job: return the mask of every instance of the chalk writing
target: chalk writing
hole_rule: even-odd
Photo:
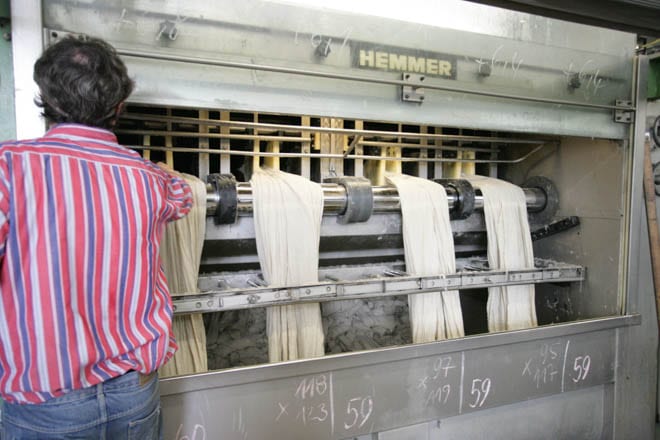
[[[588,355],[584,355],[575,357],[573,365],[573,370],[576,374],[576,376],[572,378],[573,382],[577,383],[586,379],[589,373],[591,365],[591,357]]]
[[[470,393],[474,398],[473,402],[468,404],[472,408],[478,408],[482,407],[490,393],[491,387],[491,379],[487,377],[485,378],[477,378],[473,379]]]
[[[176,440],[206,440],[206,431],[204,426],[200,424],[195,424],[192,431],[190,435],[182,435],[183,428],[183,424],[180,424],[177,430],[176,436]]]
[[[529,358],[525,362],[522,369],[522,376],[530,378],[537,389],[542,387],[547,384],[558,383],[560,375],[560,365],[562,360],[560,357],[562,347],[559,341],[554,343],[545,343],[541,345],[538,355]]]
[[[436,374],[433,377],[434,380],[439,378],[442,374],[442,377],[447,378],[449,371],[457,367],[452,362],[452,356],[444,356],[438,358],[434,363],[434,370]]]
[[[292,396],[292,400],[278,400],[275,415],[275,422],[298,422],[305,426],[321,423],[329,422],[332,426],[334,423],[334,414],[332,398],[332,373],[311,376],[302,378],[297,384]]]
[[[458,382],[458,377],[451,378],[450,375],[454,370],[458,376],[458,371],[459,364],[455,362],[452,356],[447,355],[435,358],[432,363],[431,371],[426,375],[418,378],[413,390],[423,392],[422,402],[426,405],[444,405],[448,403],[452,394],[452,383]]]
[[[567,78],[568,85],[571,90],[581,90],[586,100],[598,95],[599,91],[606,86],[604,79],[600,75],[600,69],[596,69],[595,71],[590,71],[591,65],[595,64],[592,59],[588,59],[581,65],[580,69],[576,69],[575,65],[571,62],[566,70],[562,71]]]
[[[474,60],[477,64],[479,68],[479,72],[484,72],[484,66],[488,67],[489,75],[496,72],[502,74],[509,72],[511,73],[514,79],[523,64],[524,60],[515,50],[510,58],[502,59],[497,59],[500,57],[500,53],[505,49],[503,45],[499,45],[495,50],[489,59],[478,58]]]
[[[305,425],[309,422],[317,421],[318,422],[323,422],[327,419],[329,414],[328,409],[325,402],[320,404],[302,405],[296,416],[296,420],[301,420]]]
[[[301,399],[312,398],[316,395],[321,396],[325,394],[328,388],[327,382],[327,378],[325,374],[306,379],[303,379],[298,386],[294,395],[296,397]]]
[[[373,411],[374,403],[371,396],[366,396],[364,397],[356,397],[349,399],[346,410],[346,416],[344,425],[344,429],[349,430],[355,427],[359,428],[363,427],[370,417]]]
[[[451,384],[445,384],[440,386],[428,393],[425,403],[428,405],[433,403],[446,404],[448,400],[451,393]]]

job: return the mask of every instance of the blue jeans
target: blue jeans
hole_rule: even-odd
[[[127,439],[138,439],[142,440],[159,439],[161,427],[160,398],[157,374],[153,376],[148,382],[141,385],[138,373],[132,371],[124,375],[95,386],[70,392],[64,395],[41,404],[29,405],[11,404],[3,401],[2,414],[2,440],[24,439]]]

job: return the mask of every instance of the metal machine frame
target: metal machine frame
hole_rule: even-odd
[[[455,65],[476,73],[471,87],[421,79],[342,72],[340,65],[300,55],[289,65],[250,62],[228,42],[217,51],[223,56],[184,55],[186,47],[177,48],[175,27],[171,22],[156,51],[131,43],[146,41],[139,32],[103,35],[112,27],[100,27],[99,36],[111,38],[145,86],[132,98],[139,103],[209,108],[214,101],[204,94],[214,85],[226,97],[222,109],[302,113],[367,119],[382,115],[383,120],[430,123],[440,115],[453,125],[470,120],[470,127],[482,126],[511,133],[541,133],[566,142],[573,136],[594,137],[612,144],[624,162],[620,187],[614,186],[621,208],[619,255],[612,258],[617,286],[607,286],[618,296],[618,303],[603,298],[602,313],[587,305],[574,321],[511,332],[478,335],[456,340],[334,355],[323,358],[239,368],[161,380],[165,438],[324,438],[331,439],[548,438],[651,438],[654,423],[657,339],[641,183],[645,124],[646,57],[637,56],[631,77],[612,67],[607,74],[616,96],[585,95],[584,100],[570,97],[581,85],[587,89],[599,81],[599,71],[588,75],[567,69],[568,88],[544,89],[526,96],[515,87],[533,82],[534,75],[555,75],[557,70],[510,34],[476,35],[458,30],[418,29],[402,23],[402,46],[412,47],[423,32],[438,33],[419,44],[449,50],[439,36],[458,35],[466,57]],[[405,294],[440,288],[476,288],[502,284],[572,282],[580,287],[605,274],[592,272],[590,264],[570,263],[524,271],[461,272],[454,276],[418,277],[396,276],[321,282],[315,285],[276,289],[259,286],[214,290],[218,278],[201,277],[202,296],[176,299],[177,312],[206,312],[310,300],[318,301]],[[66,0],[42,6],[39,2],[12,2],[13,13],[44,17],[45,33],[40,20],[12,20],[15,33],[51,37],[85,31],[108,19],[93,11],[93,2],[77,2],[70,18],[64,15]],[[244,44],[259,60],[287,34],[286,25],[272,25],[263,14],[246,15],[232,23],[233,10],[227,6],[227,19],[216,10],[191,20],[202,33],[215,26],[223,32],[251,32],[272,26],[272,38],[260,49]],[[483,82],[493,69],[503,69],[493,54],[492,63],[477,63],[480,43],[496,49],[506,39],[536,63],[531,70],[500,84],[504,92]],[[523,17],[551,33],[553,26],[562,27],[578,53],[589,45],[573,37],[586,29],[527,15]],[[152,11],[150,0],[135,5],[149,11],[133,23],[176,17],[169,3],[160,11]],[[169,66],[178,78],[190,78],[191,71],[199,73],[200,81],[183,81],[159,95],[168,80],[160,77],[159,66]],[[312,13],[288,6],[264,4],[277,17],[309,19]],[[18,41],[14,47],[16,77],[34,60],[35,48],[21,52]],[[363,151],[357,127],[348,153],[317,158],[331,160],[354,154],[356,159],[371,159]],[[115,30],[133,26],[131,17],[112,6],[109,13],[122,13]],[[593,31],[596,39],[619,42],[627,39],[619,34]],[[484,15],[502,13],[479,6],[458,5],[455,12],[481,10]],[[362,16],[366,29],[377,29],[382,19]],[[214,78],[208,69],[225,69],[227,84]],[[381,87],[402,88],[395,102]],[[570,248],[565,238],[543,249]],[[204,157],[199,176],[209,175],[208,155]],[[17,102],[18,122],[27,111],[24,103]],[[312,84],[318,94],[305,95],[301,90]],[[222,142],[219,154],[227,159],[231,153]],[[236,274],[238,285],[255,274]],[[316,154],[304,150],[295,157],[312,158]],[[507,20],[522,20],[520,15],[503,13]],[[562,47],[556,50],[563,56],[574,49]],[[602,54],[602,62],[606,65],[614,55]],[[489,157],[493,171],[500,157]],[[443,106],[454,103],[454,111],[441,111]],[[327,22],[353,19],[338,15]],[[288,85],[290,78],[299,78],[300,85]],[[633,100],[620,90],[632,88]],[[202,155],[215,152],[200,145]],[[546,47],[532,36],[534,47]],[[204,47],[211,42],[195,40]]]

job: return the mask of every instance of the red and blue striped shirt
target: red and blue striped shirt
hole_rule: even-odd
[[[192,205],[190,189],[183,180],[171,176],[133,151],[119,145],[110,131],[73,124],[62,124],[54,127],[41,139],[0,144],[0,395],[9,402],[39,403],[72,390],[92,386],[133,369],[146,374],[158,369],[177,350],[171,331],[172,305],[159,255],[160,240],[166,223],[184,216]]]

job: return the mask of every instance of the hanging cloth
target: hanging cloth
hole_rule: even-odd
[[[465,176],[484,196],[484,213],[487,231],[487,253],[489,265],[492,269],[507,270],[534,268],[533,250],[528,220],[525,195],[521,188],[506,181],[482,176]],[[537,320],[535,306],[535,285],[515,285],[517,286],[494,287],[490,288],[487,306],[489,332],[521,329],[537,326]]]
[[[184,174],[179,174],[191,187],[193,198],[193,205],[188,215],[181,219],[168,224],[161,243],[160,254],[168,285],[171,295],[194,294],[198,292],[197,283],[202,250],[205,235],[206,215],[206,184],[195,176]],[[207,359],[205,330],[201,314],[176,315],[171,326],[179,348],[172,359],[160,369],[159,375],[163,377],[204,372],[208,370]]]
[[[427,276],[443,274],[454,274],[456,269],[453,239],[450,222],[447,196],[443,186],[428,180],[401,174],[386,173],[386,180],[397,188],[401,205],[404,248],[407,272],[412,275]],[[414,343],[426,342],[464,336],[464,331],[459,292],[455,290],[408,295],[413,339]]]
[[[320,185],[300,176],[266,168],[258,168],[252,175],[253,212],[258,256],[264,279],[268,285],[276,287],[295,286],[318,282],[318,271],[320,228],[323,210],[323,192]],[[322,356],[324,352],[324,336],[319,303],[303,303],[291,305],[268,307],[267,312],[267,328],[270,362],[274,362]]]

